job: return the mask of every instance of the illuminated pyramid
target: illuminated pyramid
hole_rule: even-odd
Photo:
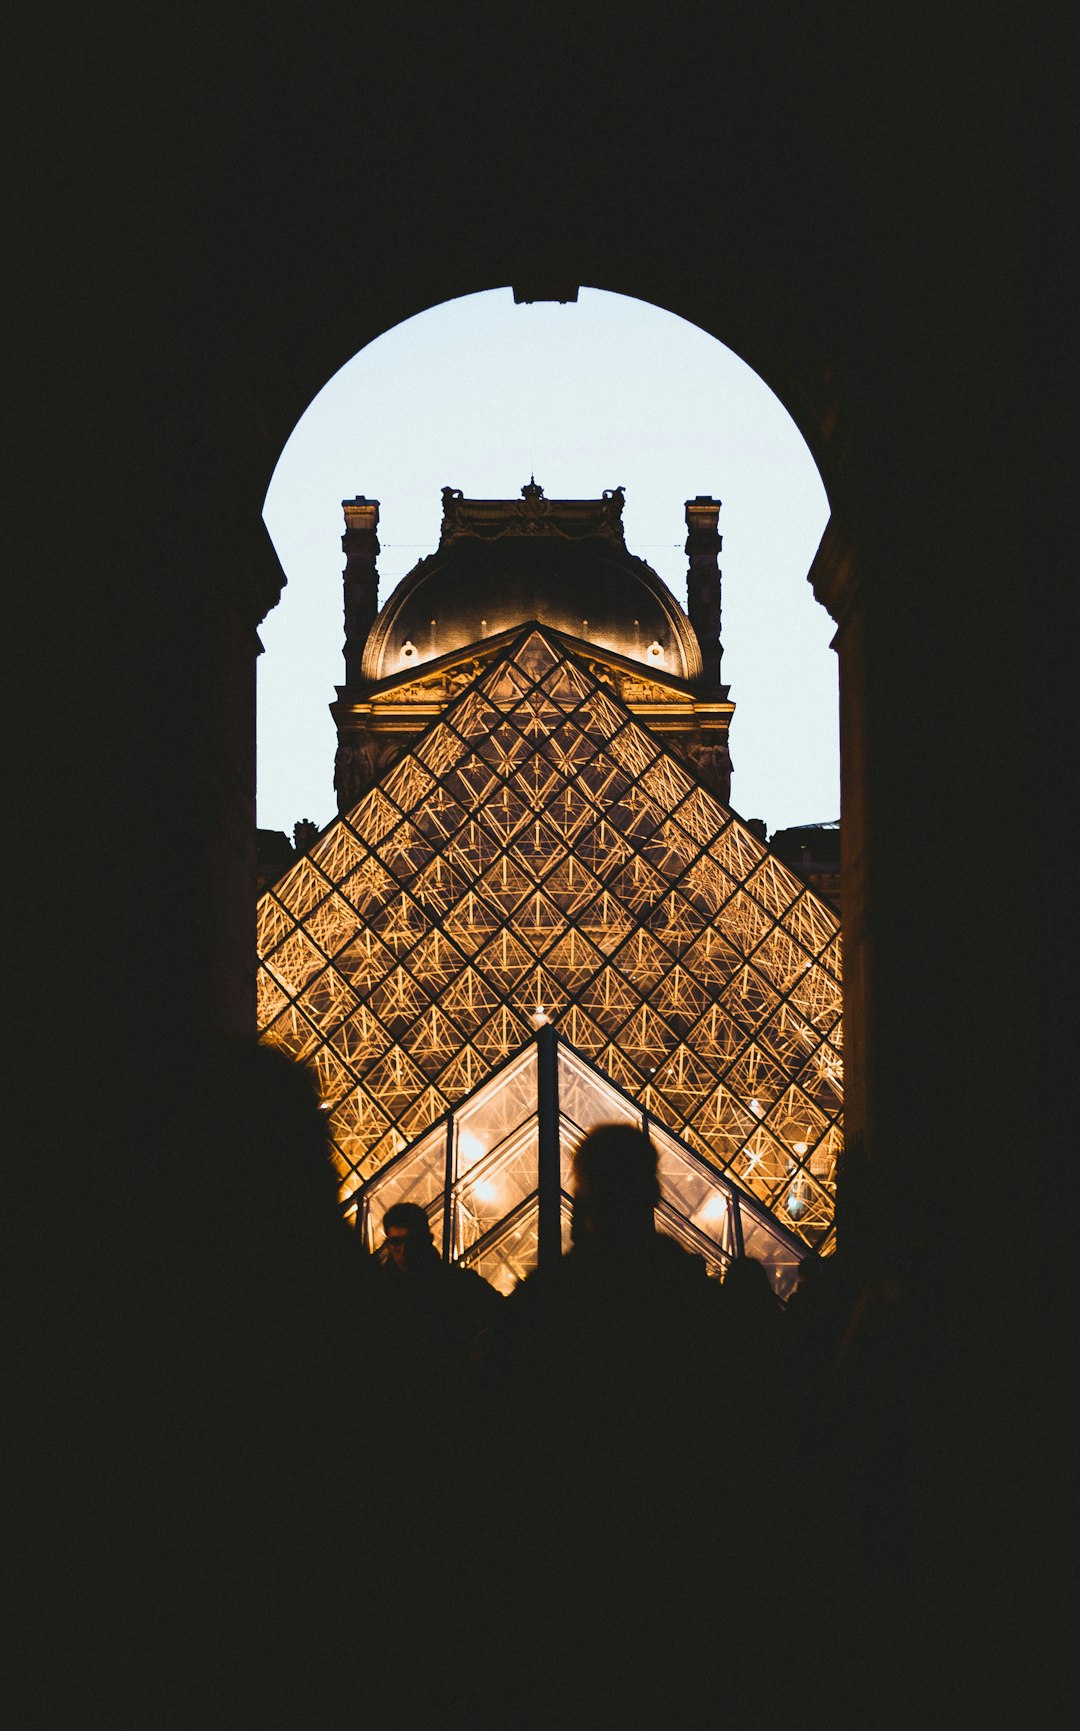
[[[811,1246],[826,1246],[831,1228],[834,1172],[841,1143],[840,946],[838,918],[646,728],[603,680],[584,645],[545,625],[513,633],[397,763],[295,863],[259,904],[259,1024],[263,1036],[315,1070],[346,1198],[472,1091],[547,1022],[623,1091]]]

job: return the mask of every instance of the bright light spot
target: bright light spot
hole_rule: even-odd
[[[756,1117],[761,1118],[765,1115],[762,1106],[757,1098],[753,1098],[749,1103],[749,1109]]]
[[[418,653],[416,647],[410,640],[406,640],[402,646],[401,653],[402,659],[410,662],[416,659]]]
[[[720,1221],[727,1215],[728,1203],[727,1199],[722,1193],[716,1192],[710,1196],[698,1211],[697,1218],[702,1221]]]
[[[458,1134],[458,1147],[459,1165],[462,1170],[470,1167],[485,1154],[486,1150],[482,1142],[474,1135],[466,1130]]]
[[[497,1204],[499,1200],[499,1187],[493,1180],[485,1179],[477,1182],[473,1187],[473,1195],[478,1202],[489,1204]]]
[[[532,1012],[531,1019],[534,1026],[538,1028],[548,1023],[549,1019],[544,1005],[538,1003]]]
[[[794,1152],[799,1155],[803,1155],[807,1152],[808,1144],[804,1141],[800,1140],[792,1144]]]
[[[663,659],[663,651],[662,647],[658,641],[654,640],[648,647],[646,652],[650,659],[657,661]]]
[[[325,1112],[329,1112],[331,1109],[331,1104],[327,1101],[320,1101],[318,1104],[318,1110]]]

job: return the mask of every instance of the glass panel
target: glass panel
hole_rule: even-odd
[[[661,1191],[664,1200],[724,1252],[734,1254],[735,1244],[730,1189],[679,1146],[661,1126],[649,1124],[650,1136],[657,1153]]]
[[[416,1145],[369,1182],[364,1192],[367,1216],[368,1248],[374,1251],[382,1241],[381,1218],[392,1204],[405,1201],[423,1206],[428,1214],[440,1251],[442,1246],[442,1218],[445,1178],[446,1126],[444,1122],[433,1127]]]
[[[485,1154],[499,1146],[507,1136],[537,1112],[537,1073],[535,1045],[531,1043],[455,1114],[456,1134],[455,1174],[459,1178]]]
[[[535,1196],[526,1206],[521,1215],[493,1242],[465,1256],[463,1260],[466,1265],[472,1267],[504,1296],[508,1296],[536,1265],[538,1232],[538,1203]]]
[[[658,1230],[673,1238],[692,1254],[701,1256],[704,1260],[709,1274],[722,1278],[729,1264],[729,1260],[714,1242],[695,1233],[679,1215],[662,1201],[656,1211],[656,1224]]]
[[[780,1298],[786,1301],[794,1287],[803,1257],[801,1252],[782,1238],[764,1214],[745,1201],[741,1205],[744,1254],[762,1262],[765,1266],[775,1291]]]
[[[583,1132],[606,1123],[628,1123],[641,1125],[641,1111],[560,1043],[558,1054],[558,1084],[560,1112],[575,1126]]]
[[[538,1124],[534,1116],[517,1131],[493,1154],[468,1162],[468,1150],[458,1145],[458,1165],[465,1173],[454,1190],[453,1229],[454,1256],[459,1256],[501,1220],[513,1213],[522,1202],[538,1188]]]

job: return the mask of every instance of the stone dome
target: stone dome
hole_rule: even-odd
[[[683,681],[697,680],[702,670],[700,649],[687,617],[654,570],[626,550],[622,527],[623,489],[607,491],[600,500],[549,501],[533,481],[516,501],[467,500],[451,488],[443,489],[444,515],[439,550],[419,563],[399,584],[375,620],[363,652],[363,676],[374,683],[533,619]]]

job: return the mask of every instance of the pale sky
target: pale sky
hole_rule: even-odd
[[[326,825],[336,814],[332,780],[336,738],[328,707],[343,676],[341,501],[359,494],[380,500],[380,606],[415,563],[437,547],[444,485],[478,498],[515,498],[532,474],[550,498],[596,498],[607,488],[625,486],[624,530],[629,551],[650,563],[686,608],[685,501],[703,493],[720,499],[723,673],[736,708],[731,727],[732,805],[743,818],[763,818],[769,830],[839,817],[838,696],[832,623],[804,580],[829,516],[825,491],[809,450],[781,402],[741,358],[695,326],[648,303],[584,288],[577,303],[516,306],[508,287],[444,303],[397,326],[357,354],[320,391],[294,429],[278,461],[265,499],[264,518],[288,580],[280,603],[259,628],[265,652],[258,661],[258,824],[288,833],[299,818]]]

